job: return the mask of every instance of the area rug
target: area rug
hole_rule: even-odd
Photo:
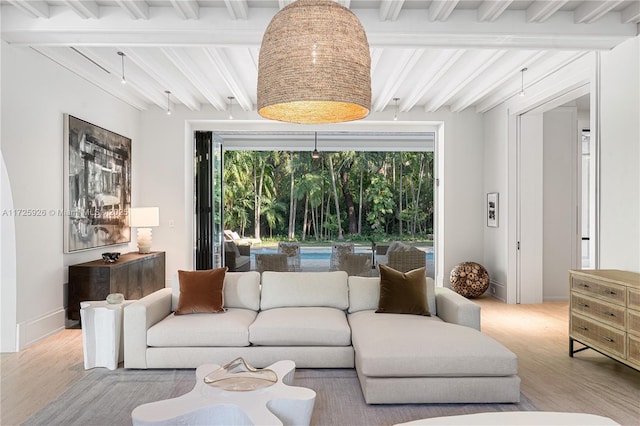
[[[131,411],[140,404],[179,396],[188,392],[193,388],[195,381],[194,370],[131,370],[119,369],[114,371],[98,368],[90,371],[57,399],[29,418],[24,425],[131,425]],[[293,385],[311,388],[317,393],[311,424],[316,425],[389,425],[423,418],[500,411],[537,411],[535,405],[523,394],[519,404],[413,404],[367,405],[364,400],[356,374],[354,369],[297,369]]]

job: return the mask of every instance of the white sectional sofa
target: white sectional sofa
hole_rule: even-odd
[[[434,288],[433,280],[427,278],[428,305],[432,316],[375,313],[379,297],[379,278],[349,277],[343,272],[263,272],[226,273],[224,287],[225,313],[172,315],[178,304],[179,286],[162,289],[127,306],[124,311],[124,368],[193,368],[206,363],[224,364],[240,355],[257,368],[285,359],[293,360],[298,368],[356,368],[367,403],[518,402],[520,395],[520,380],[517,375],[517,357],[501,344],[480,332],[480,307],[447,288]]]

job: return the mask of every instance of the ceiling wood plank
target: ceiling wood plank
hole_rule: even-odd
[[[47,19],[50,15],[49,8],[48,4],[44,1],[35,1],[13,0],[9,0],[9,3],[24,13],[31,17],[36,18],[42,18]]]
[[[514,0],[486,0],[478,7],[478,20],[484,22],[492,22],[502,15],[503,13],[509,6]]]
[[[246,20],[248,16],[248,4],[247,0],[224,0],[230,17],[234,20],[242,19]]]
[[[397,20],[400,12],[404,4],[405,0],[381,0],[380,4],[379,9],[380,20],[385,21],[393,21]]]
[[[474,80],[483,73],[499,59],[506,54],[507,50],[501,50],[499,51],[487,52],[488,56],[483,60],[481,65],[472,70],[467,75],[462,81],[451,84],[444,90],[441,91],[439,96],[427,102],[425,109],[426,112],[435,112],[443,106],[445,105]]]
[[[613,9],[623,2],[623,0],[604,0],[600,1],[585,1],[574,11],[574,21],[577,23],[592,23],[601,18]]]
[[[170,69],[162,64],[159,58],[154,55],[152,51],[135,48],[124,48],[122,50],[130,61],[134,62],[138,67],[148,75],[148,78],[153,80],[160,89],[158,92],[168,90],[170,91],[172,96],[178,100],[192,111],[199,111],[201,107],[200,102],[196,99],[188,88],[184,85],[184,79],[177,78],[175,73],[172,74]]]
[[[414,50],[406,50],[398,62],[396,62],[392,72],[386,77],[386,83],[375,100],[373,107],[372,106],[373,111],[383,111],[389,103],[397,94],[398,89],[406,78],[409,73],[413,70],[417,63],[424,53],[424,49],[416,49]]]
[[[172,5],[181,17],[183,19],[199,19],[199,12],[200,6],[196,0],[170,0]]]
[[[99,19],[100,16],[99,11],[99,5],[95,1],[83,0],[66,0],[65,3],[79,16],[84,19]]]
[[[630,5],[623,10],[622,13],[621,22],[627,24],[631,23],[640,24],[640,2],[636,1]]]
[[[371,51],[371,74],[373,75],[375,72],[381,59],[384,49],[376,48],[370,49]]]
[[[497,91],[508,83],[516,75],[519,79],[522,68],[531,66],[542,61],[544,57],[551,55],[545,51],[530,51],[526,60],[522,61],[518,61],[517,65],[505,71],[498,71],[495,67],[492,71],[492,75],[495,76],[492,83],[488,84],[484,84],[474,90],[469,91],[467,94],[452,104],[450,108],[452,112],[460,112],[476,103],[483,98]]]
[[[430,21],[446,21],[449,17],[457,5],[460,0],[433,0],[429,7],[428,13],[428,17]]]
[[[526,10],[526,18],[527,22],[543,22],[550,18],[553,15],[569,1],[567,0],[535,0]]]
[[[225,100],[221,94],[216,91],[210,83],[210,78],[205,74],[191,57],[183,50],[175,48],[163,48],[162,51],[165,55],[176,67],[200,92],[214,108],[221,111],[225,110],[227,106]]]
[[[235,98],[242,109],[246,111],[253,111],[253,105],[248,94],[236,76],[238,74],[234,72],[226,55],[221,49],[208,47],[204,49],[204,51],[211,62],[216,68],[222,77],[223,80]]]
[[[116,3],[123,9],[124,9],[131,18],[137,20],[149,20],[149,7],[146,1],[140,0],[116,0]]]
[[[447,49],[442,52],[434,61],[428,72],[423,73],[423,76],[420,82],[412,91],[410,96],[405,99],[401,100],[400,109],[404,112],[408,111],[415,107],[422,98],[437,84],[448,74],[450,69],[463,57],[466,51],[462,49],[458,50]]]

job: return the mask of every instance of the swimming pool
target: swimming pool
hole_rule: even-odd
[[[301,260],[330,260],[331,254],[331,247],[303,247],[301,250]],[[253,261],[255,254],[273,254],[277,253],[277,248],[258,248],[251,250],[251,256]],[[429,247],[426,252],[426,256],[427,260],[433,260],[434,256],[433,249]],[[366,248],[356,248],[355,253],[371,254],[371,250]]]

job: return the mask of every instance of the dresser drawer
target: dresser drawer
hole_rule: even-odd
[[[626,359],[640,367],[640,337],[635,336],[631,335],[628,335],[628,340],[627,345],[628,351]]]
[[[625,348],[626,338],[626,332],[609,327],[594,320],[572,313],[571,318],[571,336],[579,340],[584,340],[584,343],[593,343],[595,347],[611,353],[620,357],[624,358],[626,354]]]
[[[577,276],[573,276],[571,282],[571,289],[617,304],[626,305],[626,289],[624,286],[588,278]]]
[[[628,307],[633,309],[640,310],[640,289],[629,288],[627,289],[628,293],[627,298]]]
[[[574,292],[571,295],[571,308],[573,312],[577,312],[616,327],[624,329],[625,325],[625,310],[623,306],[616,305],[597,300]]]
[[[629,310],[627,312],[627,331],[632,334],[640,336],[640,311]]]

